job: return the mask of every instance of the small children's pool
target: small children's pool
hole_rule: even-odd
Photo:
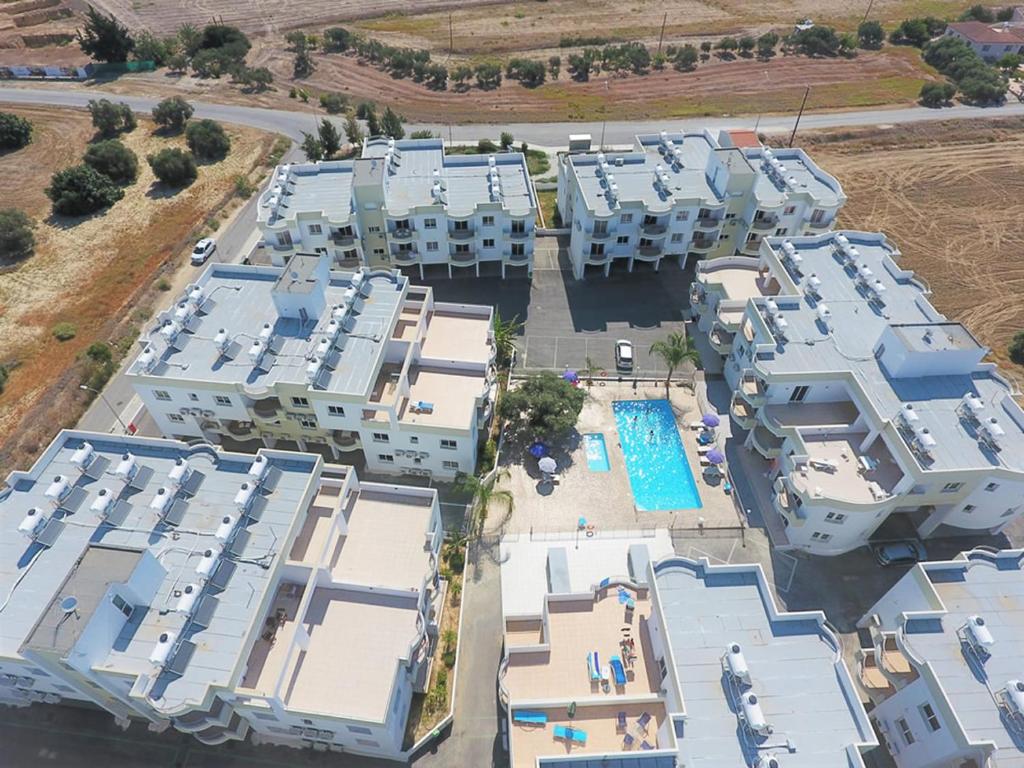
[[[610,465],[605,442],[604,435],[600,433],[588,433],[583,436],[587,462],[589,470],[595,472],[606,472],[610,470]]]
[[[643,400],[639,401],[615,401],[613,405],[619,436],[636,505],[640,511],[660,511],[701,508],[702,504],[693,474],[682,443],[671,407],[667,400]]]

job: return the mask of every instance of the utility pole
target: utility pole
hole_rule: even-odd
[[[873,7],[874,0],[870,0],[862,22],[867,20],[871,11]]]
[[[609,96],[609,82],[607,78],[605,80],[605,90],[606,94],[604,102],[602,105],[602,114],[603,118],[602,123],[602,127],[600,143],[600,151],[604,152],[604,145],[605,133],[607,118],[607,103]]]
[[[664,34],[667,21],[667,12],[663,15],[663,20],[659,36],[659,40],[657,50],[657,54],[661,53]]]
[[[810,90],[810,86],[807,85],[794,127],[789,140],[788,146],[792,148],[800,121],[803,113]]]
[[[453,52],[453,22],[452,13],[449,11],[449,59],[451,59]]]

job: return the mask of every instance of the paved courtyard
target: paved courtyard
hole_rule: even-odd
[[[583,517],[597,530],[622,530],[666,527],[695,530],[701,517],[708,528],[737,528],[739,520],[733,498],[725,494],[720,478],[706,478],[698,465],[696,434],[685,425],[701,417],[696,398],[686,387],[671,387],[671,401],[688,461],[696,481],[703,508],[668,512],[637,511],[612,410],[613,400],[665,399],[664,385],[641,383],[635,391],[631,383],[610,381],[587,389],[588,396],[575,432],[552,452],[559,467],[560,482],[555,486],[542,482],[536,459],[529,455],[524,446],[507,444],[503,449],[501,463],[509,472],[509,477],[499,482],[499,487],[512,491],[516,502],[507,517],[495,502],[485,530],[488,534],[569,531],[576,530],[578,518]],[[582,434],[599,433],[604,436],[610,467],[608,472],[595,472],[588,468]]]

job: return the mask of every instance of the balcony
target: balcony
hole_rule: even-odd
[[[333,431],[331,436],[335,446],[341,450],[353,450],[359,448],[361,444],[359,433],[354,431],[339,429]]]
[[[661,236],[665,234],[667,230],[666,225],[656,222],[652,222],[648,223],[646,222],[641,225],[641,230],[644,235],[653,236]]]
[[[728,355],[732,350],[734,338],[734,334],[728,331],[719,324],[717,322],[709,333],[709,341],[713,349],[721,355]]]
[[[689,245],[691,251],[706,251],[714,248],[717,243],[717,239],[694,238]]]
[[[636,252],[636,256],[642,259],[651,259],[661,256],[663,249],[661,245],[647,245],[645,246],[639,246]]]
[[[756,423],[756,412],[753,406],[745,400],[734,393],[732,397],[730,408],[730,414],[739,427],[743,429],[751,429]]]
[[[777,458],[781,455],[783,440],[771,432],[761,425],[757,425],[750,433],[753,445],[762,456],[769,460]]]
[[[775,434],[783,436],[787,430],[798,428],[815,428],[838,432],[845,432],[851,429],[859,417],[859,411],[852,401],[846,401],[774,404],[766,405],[760,412],[763,423]]]
[[[707,300],[707,293],[703,285],[698,282],[691,283],[689,296],[691,308],[700,310],[705,308]]]
[[[401,264],[409,264],[416,263],[419,259],[420,254],[417,249],[409,249],[407,250],[399,250],[393,251],[391,256],[393,262]]]
[[[596,231],[596,230],[588,234],[592,240],[601,240],[599,241],[607,240],[612,234],[608,231]]]
[[[453,240],[466,240],[471,239],[475,236],[475,232],[473,228],[461,228],[457,229],[451,229],[449,232],[449,238]]]
[[[249,421],[229,420],[224,423],[224,427],[230,435],[237,437],[246,437],[255,432],[255,425]]]
[[[806,519],[806,514],[802,511],[800,497],[795,495],[782,478],[778,478],[774,486],[774,493],[773,502],[779,514],[795,516],[800,519]]]
[[[831,505],[839,503],[876,508],[890,504],[896,487],[903,478],[903,472],[889,452],[884,440],[878,438],[863,452],[861,447],[868,435],[863,432],[834,435],[803,435],[807,458],[789,476],[793,490],[803,497],[805,505],[826,498]]]
[[[406,241],[412,238],[415,233],[413,229],[408,227],[403,227],[399,228],[395,228],[389,232],[390,239],[397,241]]]
[[[762,231],[775,229],[778,225],[779,220],[777,216],[767,217],[755,218],[751,223],[750,228],[754,230]]]
[[[282,407],[280,400],[275,397],[255,401],[252,406],[252,410],[256,416],[265,419],[271,419],[277,417]]]
[[[748,370],[743,375],[739,384],[738,391],[754,408],[758,408],[765,404],[768,388],[766,383],[760,378]]]
[[[474,250],[470,249],[471,250],[452,253],[449,256],[449,261],[454,264],[469,264],[474,263],[477,259],[477,255]]]
[[[597,254],[591,253],[586,256],[586,263],[590,265],[598,265],[605,264],[610,258],[610,253],[601,253]]]
[[[508,235],[510,239],[519,241],[526,239],[530,236],[531,232],[524,230],[518,231],[513,229]]]
[[[354,245],[356,242],[356,238],[354,234],[344,234],[337,232],[332,232],[330,235],[331,242],[336,245],[345,247]]]
[[[716,230],[721,226],[723,219],[721,216],[716,216],[702,217],[698,216],[695,220],[695,228],[701,230]]]
[[[813,221],[808,219],[803,222],[803,226],[805,231],[810,234],[819,234],[831,230],[835,222],[834,218],[824,219],[817,221]]]
[[[514,264],[523,264],[529,261],[531,255],[525,252],[519,253],[505,252],[504,255],[505,260]]]
[[[762,240],[761,238],[755,238],[744,242],[740,249],[740,253],[750,256],[755,256],[759,253]]]

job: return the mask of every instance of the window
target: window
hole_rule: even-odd
[[[667,666],[664,658],[658,658],[659,671],[662,679],[664,679],[667,675]]]
[[[629,243],[629,237],[627,236],[618,236],[617,239],[617,243],[621,245],[625,245]]]
[[[425,229],[436,229],[437,225],[436,219],[432,218],[425,218],[423,224]]]
[[[993,492],[999,488],[999,484],[994,482],[990,482],[985,486],[984,490],[988,492]]]
[[[784,227],[780,228],[777,228],[774,233],[775,236],[784,236],[788,233],[788,229]]]
[[[307,398],[294,396],[291,399],[293,406],[301,408],[309,408],[309,402]]]
[[[972,504],[965,504],[962,510],[965,514],[969,514],[973,512],[976,508],[976,506]]]
[[[445,449],[453,450],[457,449],[457,441],[449,439],[440,439],[440,448]]]
[[[607,226],[608,222],[605,220],[598,220],[594,222],[593,229],[593,235],[603,235],[607,234]]]
[[[228,406],[232,404],[231,398],[227,396],[219,395],[214,396],[214,400],[217,405]]]
[[[443,462],[443,469],[457,471],[459,470],[459,462],[447,460]]]
[[[290,232],[283,232],[277,234],[278,245],[288,247],[292,246],[292,241]]]
[[[254,716],[258,719],[268,721],[277,721],[276,716],[271,713],[253,712]]]
[[[173,423],[184,423],[184,417],[179,414],[167,414],[168,420]]]
[[[112,602],[117,609],[123,613],[126,617],[130,617],[132,612],[132,605],[130,604],[119,595],[115,594],[112,598]]]
[[[604,253],[604,243],[590,243],[590,256],[602,256]]]
[[[368,232],[374,234],[375,234],[380,232],[380,228],[381,227],[373,225],[375,226],[369,226],[368,228]]]
[[[482,216],[482,225],[487,227],[494,226],[494,216]]]
[[[188,397],[190,401],[194,402],[198,402],[199,398],[198,394],[194,393],[188,393]]]
[[[376,748],[380,746],[378,742],[374,740],[358,738],[357,737],[356,741],[358,745]]]
[[[905,718],[898,718],[896,723],[900,730],[903,739],[906,745],[909,746],[915,743],[915,739],[911,730]]]
[[[313,721],[312,720],[303,718],[302,721],[305,725],[313,725]]]
[[[381,248],[374,248],[373,251],[373,255],[376,256],[383,256],[385,253],[385,249]]]
[[[525,225],[525,221],[521,219],[513,219],[511,222],[511,232],[515,234],[522,234],[526,232]]]
[[[154,395],[157,400],[164,401],[171,401],[171,396],[169,392],[162,390],[155,390]]]
[[[840,513],[830,512],[825,517],[825,521],[837,524],[842,524],[845,520],[847,515]]]
[[[944,493],[954,493],[958,491],[963,487],[964,483],[960,482],[951,482],[944,485],[941,492]]]
[[[438,242],[434,241],[430,241],[426,243],[426,251],[438,251]]]
[[[1009,517],[1017,513],[1020,507],[1014,507],[1006,510],[1001,516],[1003,518]]]
[[[488,249],[494,248],[494,239],[485,238],[483,241],[483,248]]]
[[[378,457],[379,461],[383,463],[394,463],[394,456],[390,454],[379,454]]]
[[[920,495],[925,494],[927,490],[925,486],[916,485],[911,488],[908,494],[915,495]]]
[[[671,242],[678,243],[683,241],[683,233],[673,233],[671,237]]]
[[[933,732],[938,732],[941,728],[941,724],[933,708],[930,703],[925,703],[920,706],[920,710],[922,717],[929,728]]]
[[[794,388],[789,399],[790,402],[802,402],[806,397],[809,391],[809,386],[800,385],[795,387]]]
[[[676,215],[676,221],[687,221],[689,216],[689,211],[679,211]]]
[[[465,232],[469,230],[469,223],[464,220],[457,220],[453,222],[453,230],[457,232]]]
[[[822,222],[824,218],[825,212],[823,209],[815,209],[812,214],[810,221],[814,224],[817,224]]]
[[[345,414],[343,406],[332,405],[328,405],[328,411],[329,415],[341,417],[344,417]]]
[[[784,210],[783,215],[788,216],[794,214],[796,210],[796,206],[787,206]]]
[[[409,441],[409,443],[414,445],[419,443],[419,439],[418,436],[410,436]]]
[[[620,218],[621,223],[625,224],[632,223],[633,217],[631,213],[623,213]]]
[[[348,730],[353,733],[367,735],[372,735],[373,731],[371,729],[361,726],[346,725]]]
[[[303,429],[314,430],[318,428],[317,420],[311,417],[304,416],[300,419],[300,423]]]
[[[811,537],[812,541],[825,542],[829,541],[832,537],[832,535],[818,532],[814,532]]]
[[[512,243],[511,246],[511,256],[525,256],[525,245],[522,243]]]
[[[454,254],[466,254],[470,253],[470,248],[468,244],[456,244],[454,247]]]
[[[312,235],[318,235],[322,234],[322,226],[319,224],[309,224],[309,233]]]
[[[389,435],[386,433],[372,432],[372,438],[374,442],[383,443],[389,443]]]

